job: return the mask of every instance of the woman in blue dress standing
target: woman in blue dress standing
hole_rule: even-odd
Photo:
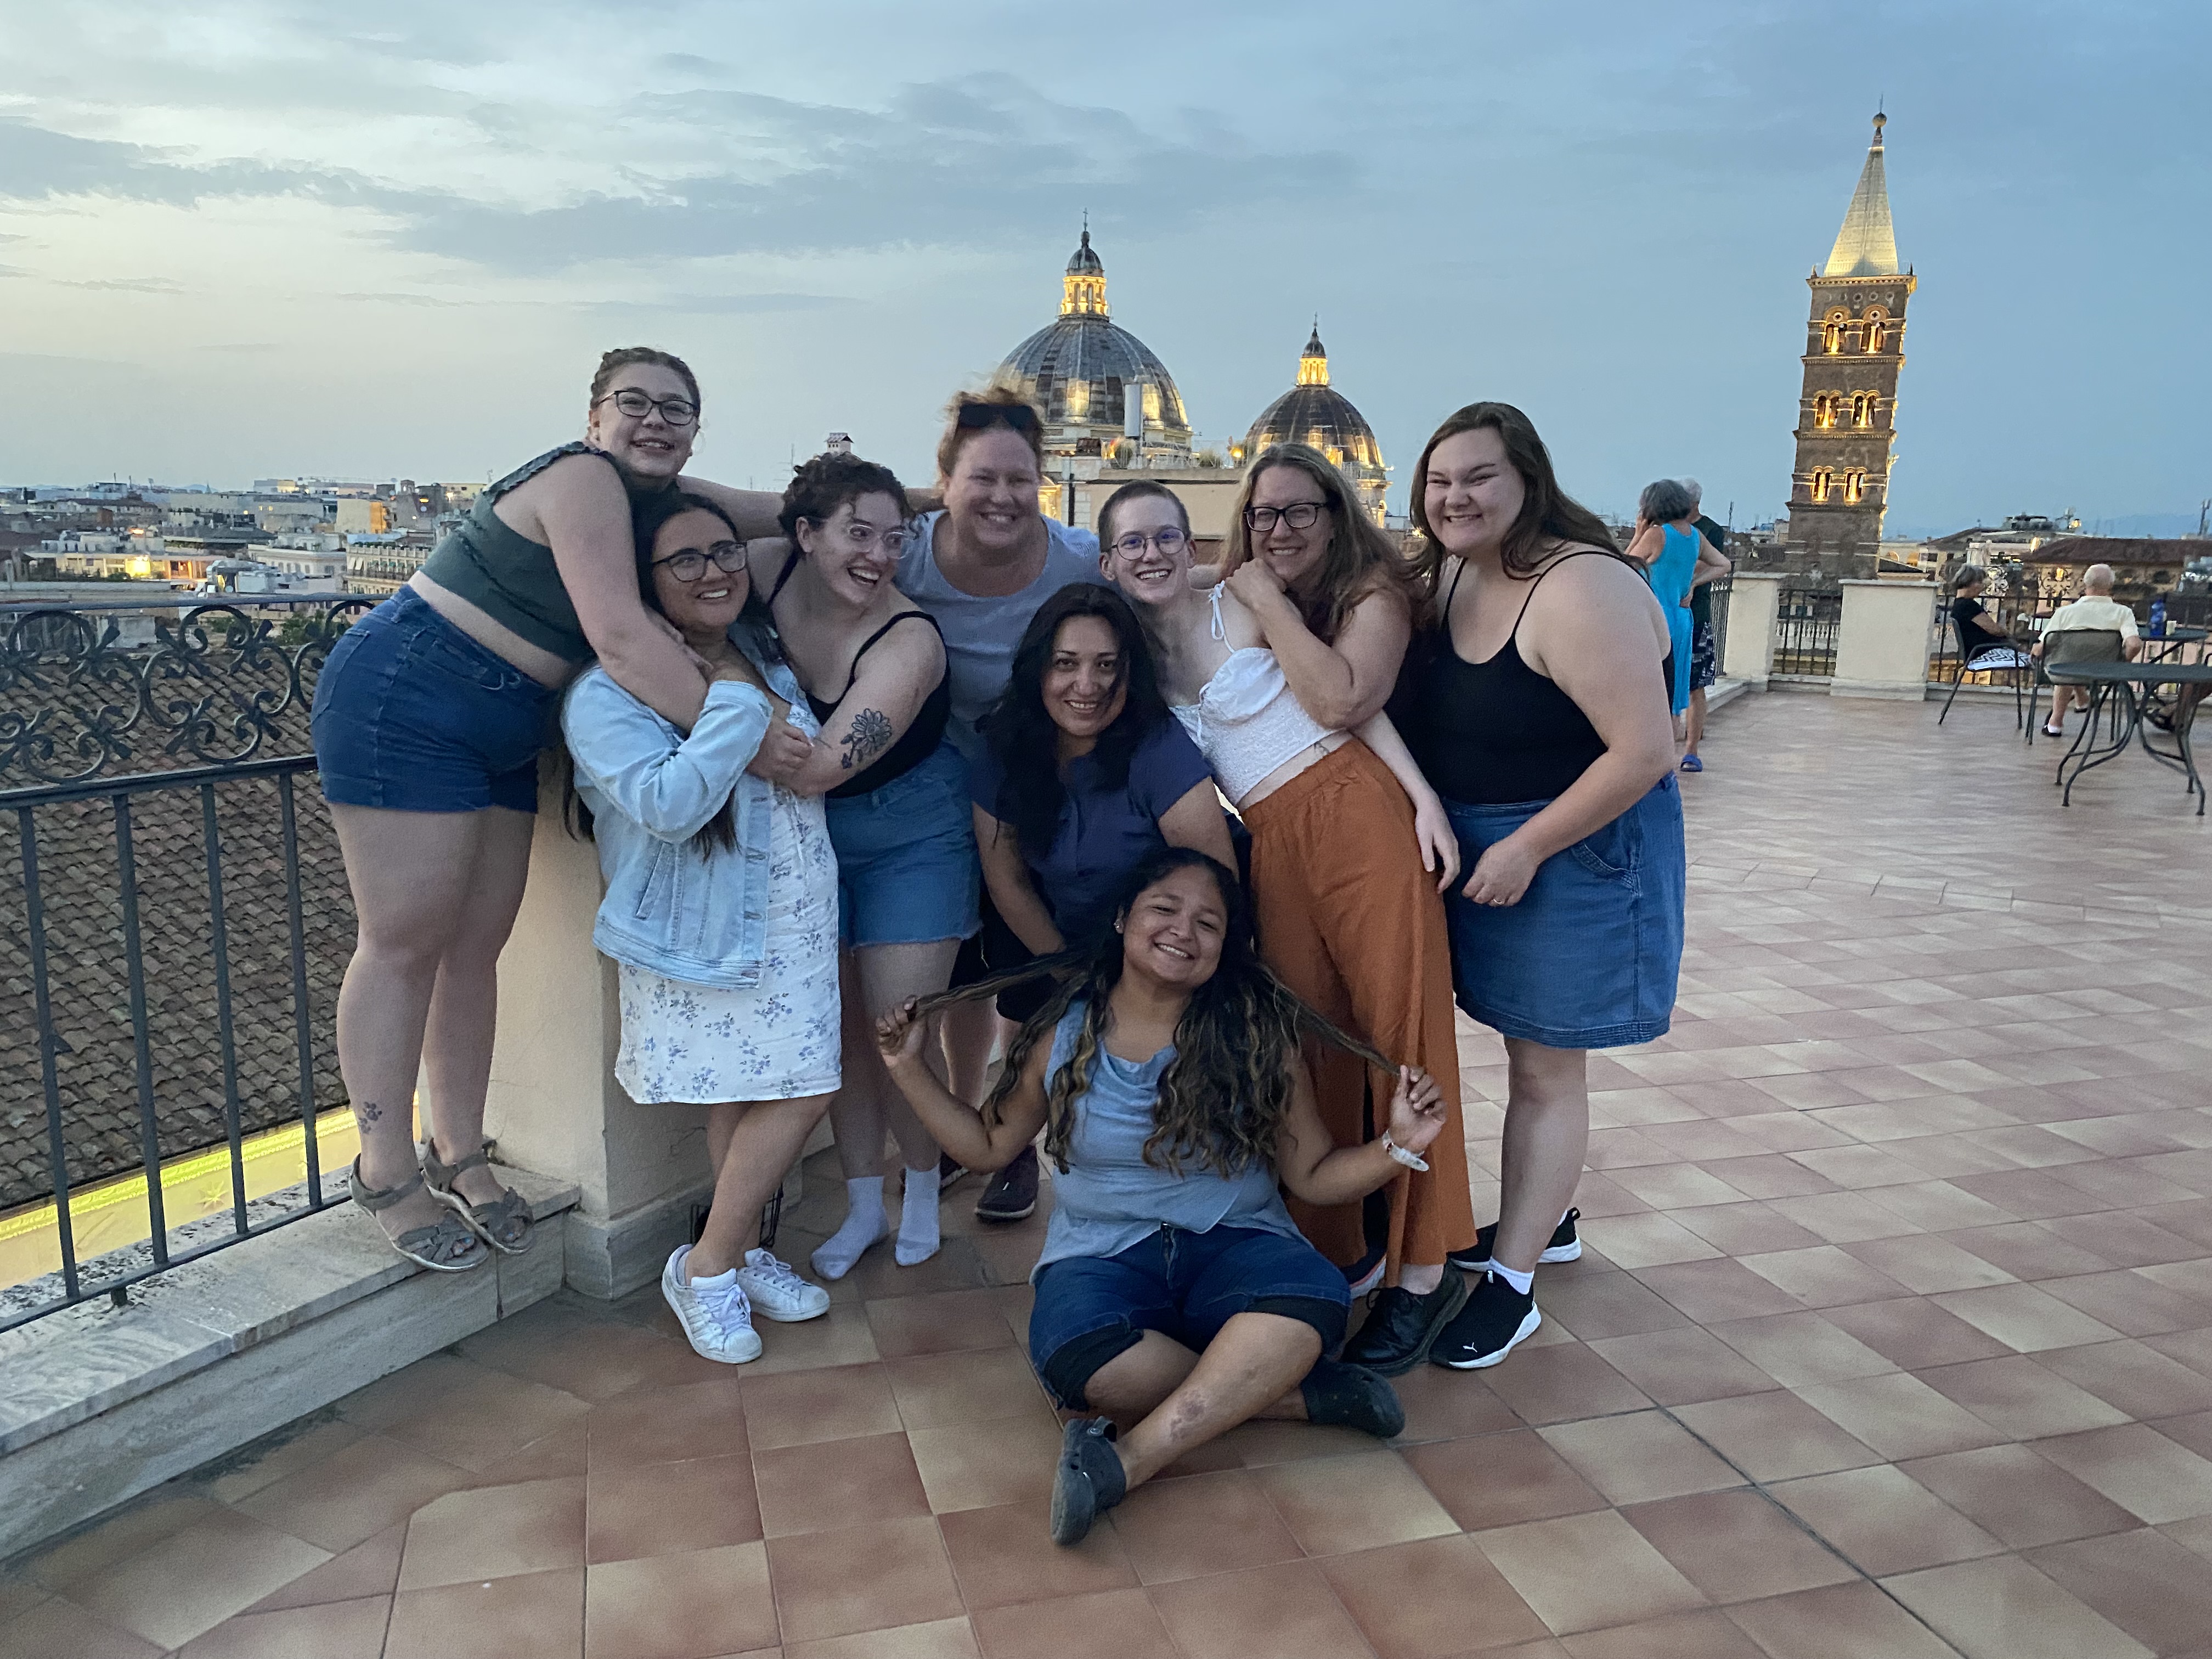
[[[1679,743],[1689,700],[1693,622],[1690,597],[1694,580],[1702,566],[1721,567],[1724,562],[1717,550],[1711,549],[1696,526],[1699,502],[1683,483],[1674,479],[1660,479],[1646,486],[1640,496],[1636,532],[1627,550],[1628,557],[1644,566],[1667,619],[1673,642],[1668,678],[1671,708]]]

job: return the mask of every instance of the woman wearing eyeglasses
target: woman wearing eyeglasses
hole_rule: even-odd
[[[845,1220],[811,1257],[823,1278],[838,1279],[890,1231],[884,1195],[883,1147],[888,1126],[907,1165],[896,1261],[911,1267],[936,1254],[939,1243],[937,1193],[939,1149],[885,1074],[873,1040],[873,1020],[908,999],[943,990],[963,940],[975,927],[979,880],[963,760],[945,739],[951,705],[945,653],[934,619],[897,591],[893,580],[908,535],[907,493],[889,470],[849,454],[830,453],[797,467],[779,514],[783,540],[761,544],[763,585],[781,642],[821,729],[811,758],[785,781],[799,793],[825,793],[828,830],[836,856],[846,1020],[844,1082],[830,1109],[848,1194]]]
[[[402,591],[349,630],[334,647],[316,686],[313,740],[356,909],[358,939],[337,1004],[339,1063],[362,1137],[352,1187],[401,1254],[429,1268],[457,1272],[529,1247],[532,1219],[523,1200],[494,1176],[484,1154],[483,1119],[496,1012],[496,960],[516,918],[527,872],[538,767],[560,690],[592,657],[617,684],[681,728],[699,718],[708,684],[696,659],[639,599],[630,512],[632,500],[673,488],[691,451],[700,404],[696,380],[679,358],[645,347],[606,353],[591,384],[585,441],[550,451],[489,487]],[[765,534],[773,519],[774,498],[698,483],[746,529]],[[804,757],[805,741],[778,727],[754,761],[765,774]],[[426,1151],[418,1166],[411,1130],[416,1079],[424,1072],[431,1084]]]
[[[1392,1187],[1389,1238],[1379,1256],[1367,1243],[1362,1206],[1291,1206],[1308,1237],[1361,1289],[1384,1281],[1346,1358],[1389,1376],[1411,1370],[1468,1295],[1462,1276],[1444,1272],[1447,1251],[1473,1244],[1475,1234],[1462,1136],[1449,951],[1438,886],[1456,874],[1455,850],[1443,810],[1388,718],[1373,712],[1371,675],[1406,640],[1407,608],[1396,555],[1319,453],[1288,445],[1262,454],[1242,491],[1226,562],[1233,574],[1267,560],[1263,582],[1232,578],[1205,592],[1193,588],[1188,524],[1180,504],[1158,486],[1130,485],[1110,498],[1100,517],[1106,570],[1138,607],[1158,645],[1162,686],[1251,834],[1253,901],[1265,960],[1286,985],[1328,1018],[1436,1076],[1455,1127]],[[1323,1119],[1346,1145],[1365,1139],[1370,1078],[1360,1062],[1316,1048],[1307,1055]]]
[[[954,397],[936,454],[943,507],[915,520],[896,579],[900,590],[933,616],[942,634],[949,667],[951,709],[948,735],[972,767],[984,753],[977,723],[1004,691],[1018,643],[1041,605],[1069,582],[1102,582],[1095,534],[1044,517],[1039,507],[1043,462],[1042,424],[1036,410],[1013,391],[996,388]],[[979,1099],[996,1030],[988,1005],[969,1001],[947,1012],[945,1033],[955,1093]],[[976,1205],[978,1219],[1007,1223],[1029,1217],[1036,1201],[1038,1175],[1035,1153],[1030,1151],[998,1172]],[[1018,955],[1021,948],[996,912],[986,904],[981,930],[961,952],[952,976],[956,985],[982,977],[992,953]]]
[[[663,1268],[661,1291],[702,1358],[742,1364],[763,1351],[752,1317],[801,1322],[828,1311],[829,1292],[799,1278],[760,1242],[762,1212],[841,1083],[836,867],[820,796],[747,774],[764,736],[785,722],[811,740],[817,725],[751,591],[743,546],[728,517],[707,498],[670,491],[641,502],[636,518],[635,581],[647,605],[671,623],[713,676],[688,734],[595,666],[569,688],[561,716],[586,832],[595,839],[607,890],[592,932],[595,946],[619,964],[622,1036],[616,1079],[638,1104],[704,1103],[715,1193],[699,1241],[674,1250]]]

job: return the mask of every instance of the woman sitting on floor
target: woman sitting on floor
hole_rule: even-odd
[[[1045,1006],[1024,1024],[981,1113],[954,1099],[922,1061],[925,1018],[949,1000],[994,994],[1018,975],[998,976],[897,1009],[878,1023],[878,1042],[894,1081],[946,1149],[970,1168],[992,1170],[1010,1162],[1042,1127],[1056,1172],[1054,1205],[1038,1267],[1029,1339],[1033,1365],[1064,1409],[1091,1413],[1067,1422],[1052,1504],[1053,1539],[1075,1543],[1101,1511],[1185,1454],[1255,1416],[1342,1424],[1387,1438],[1404,1427],[1392,1387],[1375,1373],[1327,1358],[1344,1337],[1350,1297],[1343,1276],[1302,1237],[1285,1210],[1277,1183],[1310,1203],[1352,1204],[1420,1159],[1448,1121],[1436,1084],[1418,1068],[1399,1067],[1385,1134],[1362,1146],[1338,1148],[1322,1123],[1298,1048],[1302,1029],[1353,1050],[1387,1073],[1392,1066],[1302,1006],[1257,960],[1245,900],[1232,872],[1200,851],[1170,846],[1150,856],[1130,878],[1110,933],[1091,951],[1045,959],[1021,974],[1066,973]]]

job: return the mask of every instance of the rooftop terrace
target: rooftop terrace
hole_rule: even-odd
[[[2006,707],[1961,703],[1939,732],[1934,704],[1746,696],[1716,717],[1706,775],[1686,781],[1693,870],[1681,1011],[1664,1042],[1597,1057],[1582,1261],[1542,1271],[1543,1330],[1501,1368],[1474,1376],[1425,1368],[1401,1382],[1409,1431],[1389,1447],[1340,1430],[1249,1425],[1130,1501],[1074,1551],[1043,1536],[1055,1420],[1024,1362],[1024,1275],[1043,1224],[979,1231],[970,1182],[947,1200],[945,1251],[908,1272],[872,1256],[816,1324],[767,1328],[767,1357],[736,1372],[695,1358],[652,1290],[606,1304],[564,1292],[133,1504],[0,1579],[0,1659],[590,1657],[593,1659],[934,1659],[953,1656],[1571,1659],[2096,1659],[2212,1653],[2212,845],[2172,776],[2136,755],[2092,774],[2063,810],[2048,781],[2055,751],[2019,744]],[[1480,1169],[1494,1170],[1504,1078],[1497,1042],[1469,1027],[1462,1042],[1468,1137]],[[781,1247],[800,1260],[830,1222],[835,1167],[821,1154]]]

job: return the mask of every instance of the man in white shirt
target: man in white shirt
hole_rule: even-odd
[[[2058,608],[2048,621],[2032,653],[2039,659],[2044,655],[2045,643],[2053,634],[2079,630],[2118,631],[2124,657],[2133,661],[2142,655],[2143,646],[2132,611],[2111,598],[2115,575],[2111,565],[2098,562],[2083,574],[2083,597]],[[2043,728],[2045,736],[2063,737],[2063,719],[2071,703],[2077,698],[2085,709],[2088,702],[2087,687],[2054,684],[2051,717]]]

